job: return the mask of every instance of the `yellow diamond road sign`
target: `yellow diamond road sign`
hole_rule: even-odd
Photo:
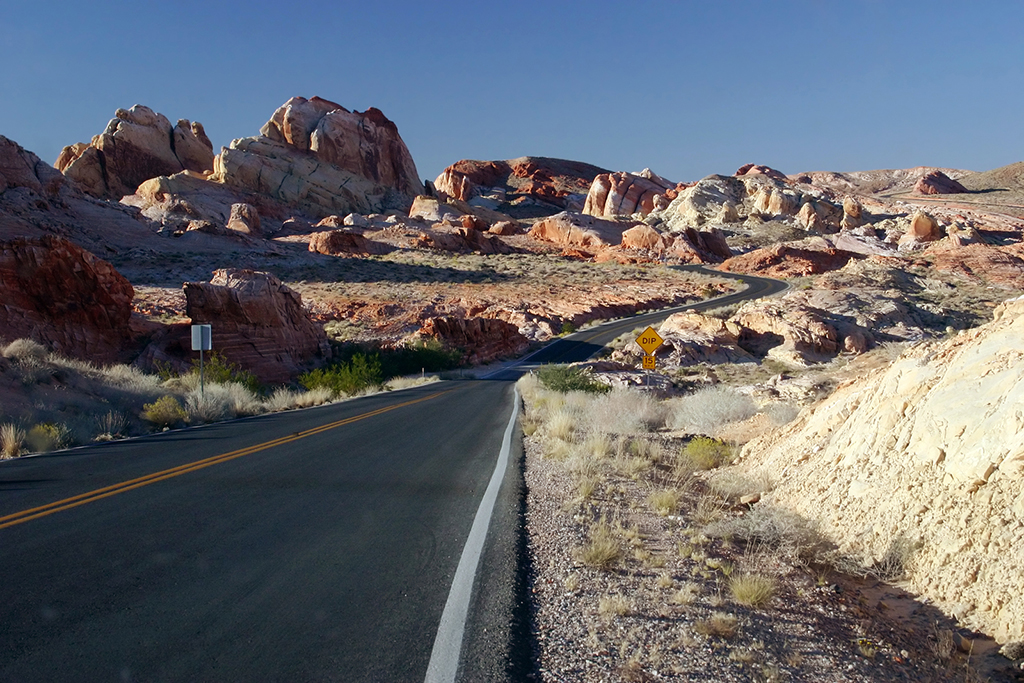
[[[656,331],[651,327],[647,327],[635,340],[637,344],[641,347],[646,354],[652,354],[664,341]]]

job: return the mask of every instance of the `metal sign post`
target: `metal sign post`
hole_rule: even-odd
[[[191,326],[192,340],[192,351],[200,351],[200,382],[201,396],[204,396],[204,351],[208,351],[212,349],[212,327],[208,324],[195,324]]]
[[[642,359],[642,369],[646,371],[645,376],[646,385],[650,387],[650,370],[656,369],[656,362],[654,354],[657,348],[661,346],[664,340],[652,327],[648,326],[635,340],[644,352]]]

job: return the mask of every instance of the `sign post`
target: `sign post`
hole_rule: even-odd
[[[635,340],[638,345],[644,352],[642,359],[642,368],[645,370],[652,370],[656,369],[656,360],[654,354],[657,348],[663,344],[664,340],[652,327],[648,326]],[[649,384],[649,374],[648,377],[648,386]]]
[[[192,341],[192,351],[200,351],[200,382],[201,396],[204,396],[204,351],[208,351],[212,349],[212,327],[208,324],[191,325]]]

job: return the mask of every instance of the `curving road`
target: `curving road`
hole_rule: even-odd
[[[437,384],[308,410],[281,413],[0,463],[0,681],[410,681],[439,680],[523,680],[530,671],[523,557],[521,455],[515,438],[505,467],[495,467],[504,434],[512,434],[513,386],[509,381],[469,381]],[[469,565],[468,616],[447,640],[435,635],[452,602],[449,595],[484,493],[491,481],[497,482],[495,514],[483,516],[484,552]],[[670,314],[665,310],[569,335],[495,378],[511,380],[534,363],[587,357],[606,340]],[[774,291],[770,281],[743,276],[750,288],[741,294],[680,308],[712,307]]]

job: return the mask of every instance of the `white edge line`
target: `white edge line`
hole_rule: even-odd
[[[513,411],[505,431],[498,460],[478,509],[459,562],[438,628],[425,678],[425,683],[454,683],[458,670],[464,634],[476,573],[498,494],[509,461],[512,437],[519,410],[520,398],[518,388],[515,388]]]

